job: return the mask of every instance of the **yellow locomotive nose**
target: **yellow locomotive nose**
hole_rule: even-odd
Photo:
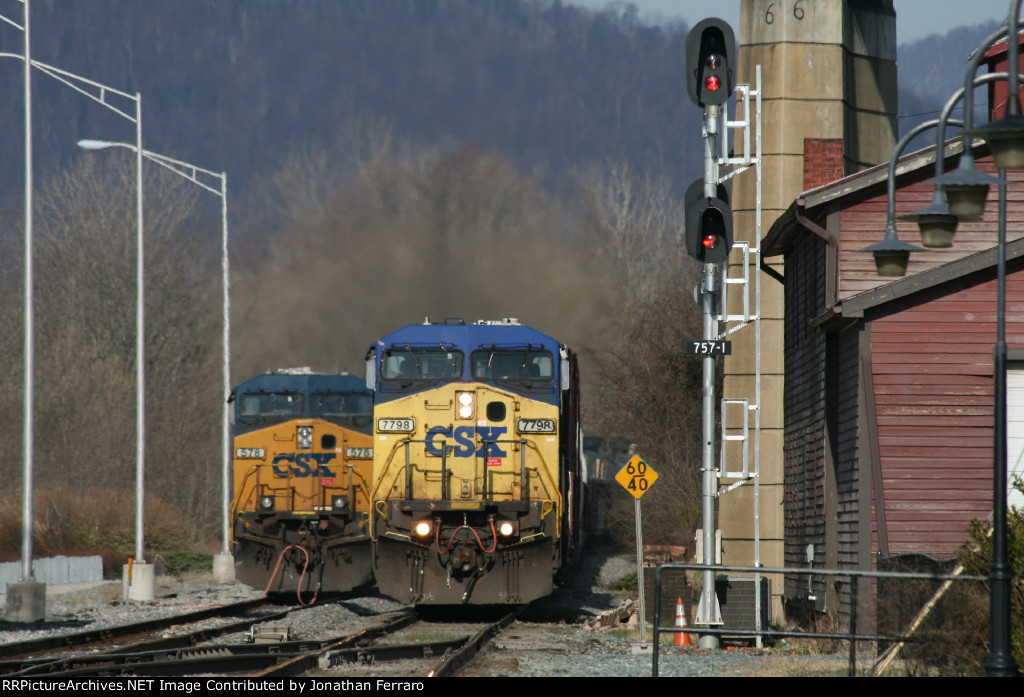
[[[579,424],[578,371],[573,354],[553,338],[511,319],[467,325],[460,319],[406,326],[379,339],[367,353],[367,387],[374,387],[374,467],[370,520],[375,578],[382,593],[418,605],[480,604],[523,604],[550,593],[555,575],[568,565],[578,546],[582,498]]]

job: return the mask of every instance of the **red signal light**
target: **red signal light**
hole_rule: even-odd
[[[707,249],[713,249],[718,246],[719,242],[719,236],[711,234],[707,234],[703,236],[702,242],[703,246]]]
[[[720,77],[712,75],[705,79],[705,88],[709,91],[718,91],[721,85]]]

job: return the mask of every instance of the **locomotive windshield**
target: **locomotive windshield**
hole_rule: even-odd
[[[312,416],[322,418],[343,426],[349,426],[358,430],[366,430],[372,422],[372,395],[364,393],[346,393],[331,391],[315,392],[311,395],[310,404]]]
[[[382,354],[381,361],[381,378],[385,380],[400,381],[441,380],[459,379],[462,374],[463,354],[459,351],[437,348],[392,348]]]
[[[330,416],[360,414],[368,414],[372,412],[372,396],[365,393],[343,393],[331,391],[324,392],[314,392],[311,399],[311,411],[313,416]]]
[[[238,411],[239,420],[249,425],[280,421],[301,416],[303,411],[303,394],[288,391],[273,392],[245,392],[239,400]]]
[[[527,348],[523,349],[502,349],[493,347],[472,352],[471,358],[472,375],[475,380],[509,380],[529,382],[537,381],[550,382],[554,376],[554,364],[550,351]]]

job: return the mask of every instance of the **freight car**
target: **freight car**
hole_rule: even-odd
[[[294,591],[299,593],[347,591],[372,582],[371,547],[368,534],[369,484],[372,473],[372,395],[360,378],[349,375],[314,374],[307,369],[291,369],[257,376],[237,386],[231,395],[235,402],[234,441],[233,550],[236,562],[236,577],[245,584],[272,592]]]
[[[367,387],[374,387],[374,460],[371,521],[374,575],[380,591],[400,601],[424,605],[481,604],[523,604],[550,593],[556,578],[579,555],[584,487],[581,444],[579,376],[575,354],[556,340],[513,319],[472,323],[449,319],[442,323],[413,324],[381,338],[367,353]]]

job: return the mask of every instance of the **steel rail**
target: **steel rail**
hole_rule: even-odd
[[[271,604],[264,597],[236,603],[213,607],[182,614],[136,623],[87,630],[80,632],[7,644],[0,644],[0,657],[10,657],[23,656],[42,651],[85,646],[93,644],[109,642],[116,638],[145,633],[184,623],[193,622],[219,616],[240,615]],[[250,623],[257,618],[249,618]]]
[[[449,656],[445,656],[437,667],[428,673],[428,677],[448,677],[453,675],[467,663],[474,658],[479,651],[495,636],[514,621],[522,613],[526,606],[522,606],[516,610],[509,613],[497,621],[485,627],[475,635],[460,649]]]

